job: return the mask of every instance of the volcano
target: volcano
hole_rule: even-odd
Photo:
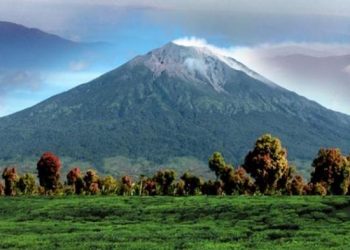
[[[330,110],[293,92],[283,88],[260,75],[234,59],[215,52],[207,48],[183,46],[171,42],[144,55],[136,57],[123,65],[89,82],[50,98],[28,109],[0,119],[0,159],[4,162],[15,161],[19,162],[37,157],[44,151],[52,151],[60,156],[80,161],[87,162],[102,170],[107,158],[124,157],[130,159],[144,159],[155,164],[166,163],[169,159],[181,157],[190,157],[204,163],[214,151],[221,151],[229,162],[240,163],[257,138],[265,133],[270,133],[281,138],[283,144],[288,150],[290,160],[312,160],[320,147],[338,147],[346,152],[350,152],[350,116]]]

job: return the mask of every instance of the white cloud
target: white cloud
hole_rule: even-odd
[[[344,68],[344,72],[348,73],[350,76],[350,64]]]
[[[4,95],[8,93],[9,92],[20,89],[26,89],[32,91],[37,90],[41,87],[43,83],[43,79],[41,74],[38,72],[27,70],[1,70],[0,73],[0,95]]]
[[[69,64],[69,69],[72,71],[81,71],[85,69],[89,66],[89,63],[84,61],[74,61]]]
[[[291,42],[272,44],[265,44],[249,47],[234,46],[226,48],[221,48],[210,44],[204,39],[193,37],[185,37],[172,41],[179,45],[185,46],[204,47],[214,52],[225,56],[232,57],[258,73],[283,87],[296,92],[306,97],[316,101],[329,108],[350,114],[350,102],[347,95],[350,91],[349,79],[348,75],[344,77],[344,72],[350,74],[350,65],[344,64],[344,58],[350,55],[350,44],[339,44],[335,43],[331,44],[315,43],[299,43]]]
[[[230,48],[221,48],[214,45],[210,44],[204,39],[195,37],[196,36],[193,36],[189,37],[185,37],[173,40],[172,42],[178,45],[185,46],[195,47],[206,48],[217,54],[224,55],[222,56],[234,57],[235,55],[236,49],[232,47]]]

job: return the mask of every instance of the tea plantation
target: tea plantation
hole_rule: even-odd
[[[345,196],[240,196],[220,196],[210,197],[202,196],[180,197],[129,197],[107,196],[67,196],[65,197],[26,197],[0,198],[0,249],[189,249],[350,249],[350,198]]]

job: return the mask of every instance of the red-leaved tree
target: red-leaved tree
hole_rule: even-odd
[[[60,184],[59,181],[60,176],[61,162],[59,158],[57,156],[50,152],[45,152],[41,157],[37,164],[37,168],[40,186],[42,186],[45,190],[45,192],[52,191],[56,191]]]

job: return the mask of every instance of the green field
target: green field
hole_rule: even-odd
[[[274,197],[270,196],[190,197],[144,197],[84,196],[82,197],[17,197],[0,199],[0,249],[14,249],[18,248],[29,249],[248,249],[350,249],[350,198],[333,196],[323,197],[300,196],[296,197],[278,196]]]

